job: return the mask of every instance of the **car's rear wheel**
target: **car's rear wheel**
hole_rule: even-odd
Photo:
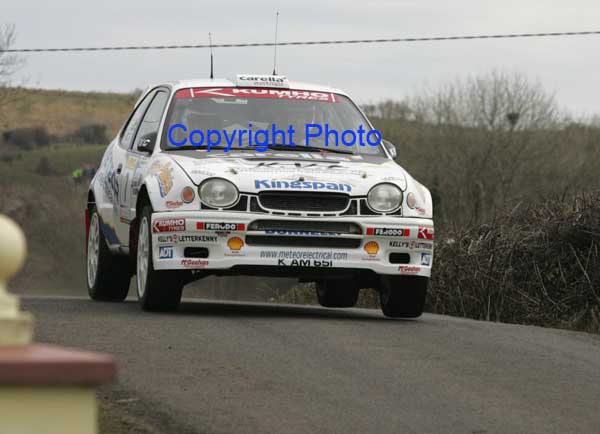
[[[317,298],[320,305],[326,307],[337,307],[344,308],[356,306],[359,294],[359,288],[357,284],[354,280],[346,279],[341,279],[339,280],[328,280],[318,281],[316,284],[316,288]]]
[[[152,255],[151,217],[152,213],[152,208],[148,204],[143,210],[140,218],[137,250],[136,271],[137,291],[140,304],[143,309],[149,311],[172,311],[177,310],[180,304],[183,286],[183,280],[180,272],[168,270],[166,271],[158,271],[154,269]]]
[[[109,249],[101,228],[100,217],[95,206],[90,211],[90,221],[87,244],[87,277],[88,293],[91,299],[97,301],[104,301],[119,302],[124,300],[127,296],[131,279],[129,267],[128,258],[124,256],[112,255]]]
[[[424,309],[428,283],[429,278],[417,276],[381,276],[380,295],[380,302],[382,311],[384,315],[389,317],[414,318],[421,316]]]

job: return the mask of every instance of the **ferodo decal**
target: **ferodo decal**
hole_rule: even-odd
[[[420,227],[418,229],[418,237],[419,239],[434,240],[434,228]]]
[[[185,219],[160,219],[153,222],[153,233],[168,232],[178,232],[185,231]]]
[[[319,190],[346,191],[348,192],[352,191],[352,186],[348,184],[338,183],[311,181],[289,181],[277,180],[255,179],[255,189],[296,189]]]
[[[174,97],[177,99],[194,98],[230,98],[235,97],[245,99],[249,98],[268,99],[299,100],[304,100],[333,103],[337,103],[338,99],[335,94],[327,92],[306,91],[302,90],[284,89],[237,88],[231,87],[225,88],[191,88],[178,90]]]
[[[224,222],[220,223],[208,222],[196,222],[196,230],[215,231],[245,231],[245,224],[241,223],[232,223]]]
[[[372,228],[367,228],[366,234],[373,236],[383,236],[406,237],[410,237],[410,229],[406,228],[385,228],[387,227],[376,228],[370,227]]]
[[[149,169],[151,176],[157,180],[161,197],[167,196],[171,190],[173,186],[173,168],[170,161],[163,165],[157,161],[152,164]]]

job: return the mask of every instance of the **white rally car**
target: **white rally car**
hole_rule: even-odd
[[[416,317],[422,314],[432,265],[434,232],[431,194],[394,161],[396,150],[388,141],[375,146],[333,146],[318,138],[309,141],[303,136],[306,124],[325,123],[338,131],[363,129],[374,130],[366,117],[344,92],[328,87],[289,81],[281,76],[238,76],[236,80],[211,79],[171,82],[151,88],[141,96],[126,123],[106,150],[100,167],[90,185],[86,210],[88,291],[93,300],[122,301],[127,295],[131,276],[136,274],[138,298],[144,310],[177,310],[185,283],[210,275],[242,275],[296,277],[305,282],[316,282],[318,302],[326,307],[351,307],[356,303],[360,288],[370,288],[379,292],[383,314],[393,317]],[[296,127],[295,147],[272,142],[267,150],[250,145],[230,147],[198,145],[200,132],[194,138],[189,131],[232,131],[275,124]]]

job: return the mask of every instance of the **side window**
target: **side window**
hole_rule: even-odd
[[[168,97],[168,93],[164,91],[159,91],[152,101],[145,115],[137,132],[134,144],[136,146],[143,140],[154,134],[153,142],[155,139],[160,125],[160,121],[166,105]]]
[[[136,132],[140,124],[142,118],[155,93],[156,92],[150,92],[138,106],[130,118],[127,125],[124,130],[121,136],[120,142],[120,146],[126,149],[130,149]]]

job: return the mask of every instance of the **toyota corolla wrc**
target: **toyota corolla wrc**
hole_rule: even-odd
[[[88,293],[93,300],[122,301],[127,295],[131,277],[135,275],[139,301],[144,310],[176,310],[185,284],[210,275],[243,275],[293,277],[315,283],[318,302],[325,307],[350,307],[356,304],[360,288],[378,290],[383,314],[392,317],[419,317],[422,313],[433,260],[434,229],[431,193],[395,162],[396,148],[388,142],[334,146],[305,126],[324,124],[337,131],[374,131],[372,124],[345,92],[328,87],[289,81],[283,76],[239,76],[234,80],[212,79],[170,82],[148,89],[139,99],[127,121],[106,150],[100,166],[90,185],[86,213]],[[295,147],[271,136],[265,149],[250,143],[251,133],[233,146],[207,141],[209,131],[221,131],[226,138],[249,127],[269,129],[273,124],[296,132]]]

